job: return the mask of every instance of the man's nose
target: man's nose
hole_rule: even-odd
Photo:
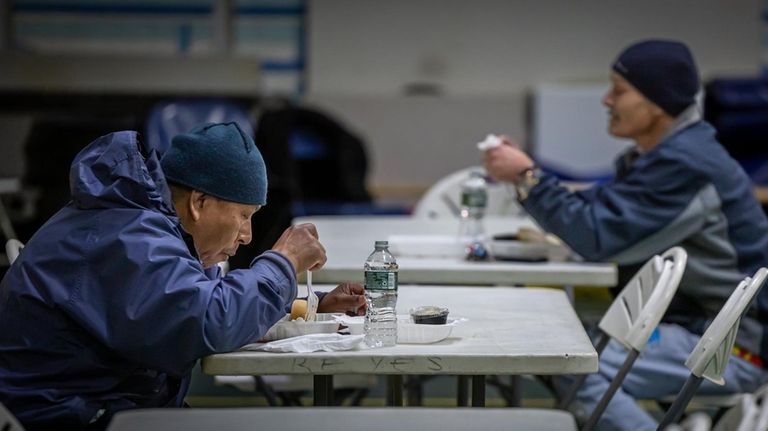
[[[246,245],[250,243],[252,239],[252,231],[250,222],[247,222],[243,228],[242,228],[238,238],[238,242],[244,245]]]
[[[602,98],[602,104],[607,107],[610,107],[612,103],[612,101],[610,98],[610,93],[605,93]]]

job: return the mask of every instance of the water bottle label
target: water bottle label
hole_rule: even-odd
[[[462,200],[461,204],[466,207],[473,208],[485,208],[487,204],[487,193],[482,190],[477,191],[467,192],[462,193]]]
[[[398,273],[391,271],[365,271],[365,289],[370,290],[397,290],[398,284]]]

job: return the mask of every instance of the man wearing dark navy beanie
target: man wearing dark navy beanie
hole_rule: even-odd
[[[546,230],[560,237],[574,251],[589,261],[616,262],[619,272],[619,287],[623,287],[647,261],[673,247],[682,247],[687,254],[687,265],[672,302],[659,325],[647,339],[638,340],[641,353],[602,413],[595,410],[627,356],[627,349],[618,343],[610,343],[599,356],[599,373],[588,375],[570,404],[579,421],[601,430],[655,430],[660,424],[636,403],[634,398],[657,399],[676,395],[691,374],[684,362],[710,322],[716,316],[741,280],[768,265],[768,220],[754,196],[750,179],[717,141],[714,128],[703,120],[695,99],[701,83],[693,57],[687,46],[679,41],[653,39],[636,42],[622,51],[611,65],[611,86],[601,101],[608,109],[608,132],[617,137],[631,139],[636,145],[617,159],[615,179],[584,191],[572,192],[560,185],[557,178],[537,168],[533,160],[507,139],[508,144],[486,151],[485,166],[491,176],[514,184],[522,207]],[[723,372],[724,387],[704,380],[699,392],[721,395],[752,392],[768,381],[768,320],[760,316],[768,316],[768,289],[763,289],[754,312],[743,316],[728,365]],[[560,396],[564,395],[570,379],[554,379]],[[635,326],[639,309],[630,307],[627,324]]]

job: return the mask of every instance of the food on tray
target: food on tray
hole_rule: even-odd
[[[307,313],[307,309],[308,305],[307,300],[302,299],[298,299],[293,302],[291,307],[290,320],[295,320],[299,319],[304,320]]]
[[[518,229],[517,233],[512,235],[500,235],[493,239],[504,240],[517,240],[528,243],[542,243],[555,246],[559,246],[562,245],[561,241],[553,235],[531,228],[523,227]]]
[[[410,310],[410,314],[412,319],[415,324],[420,324],[441,325],[446,324],[449,311],[447,308],[435,306],[421,306]]]

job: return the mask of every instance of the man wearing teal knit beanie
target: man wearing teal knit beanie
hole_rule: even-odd
[[[36,233],[0,282],[0,401],[29,429],[103,429],[116,412],[128,409],[183,405],[191,370],[199,359],[210,354],[232,351],[260,339],[289,310],[297,295],[297,273],[322,267],[327,257],[313,224],[289,227],[270,250],[255,258],[249,268],[221,274],[217,265],[236,253],[239,246],[251,242],[251,216],[267,203],[266,165],[252,139],[235,122],[205,125],[173,138],[170,148],[163,156],[132,131],[116,132],[96,139],[76,156],[70,171],[72,200]],[[365,307],[360,284],[343,284],[321,298],[318,310],[362,314]]]

